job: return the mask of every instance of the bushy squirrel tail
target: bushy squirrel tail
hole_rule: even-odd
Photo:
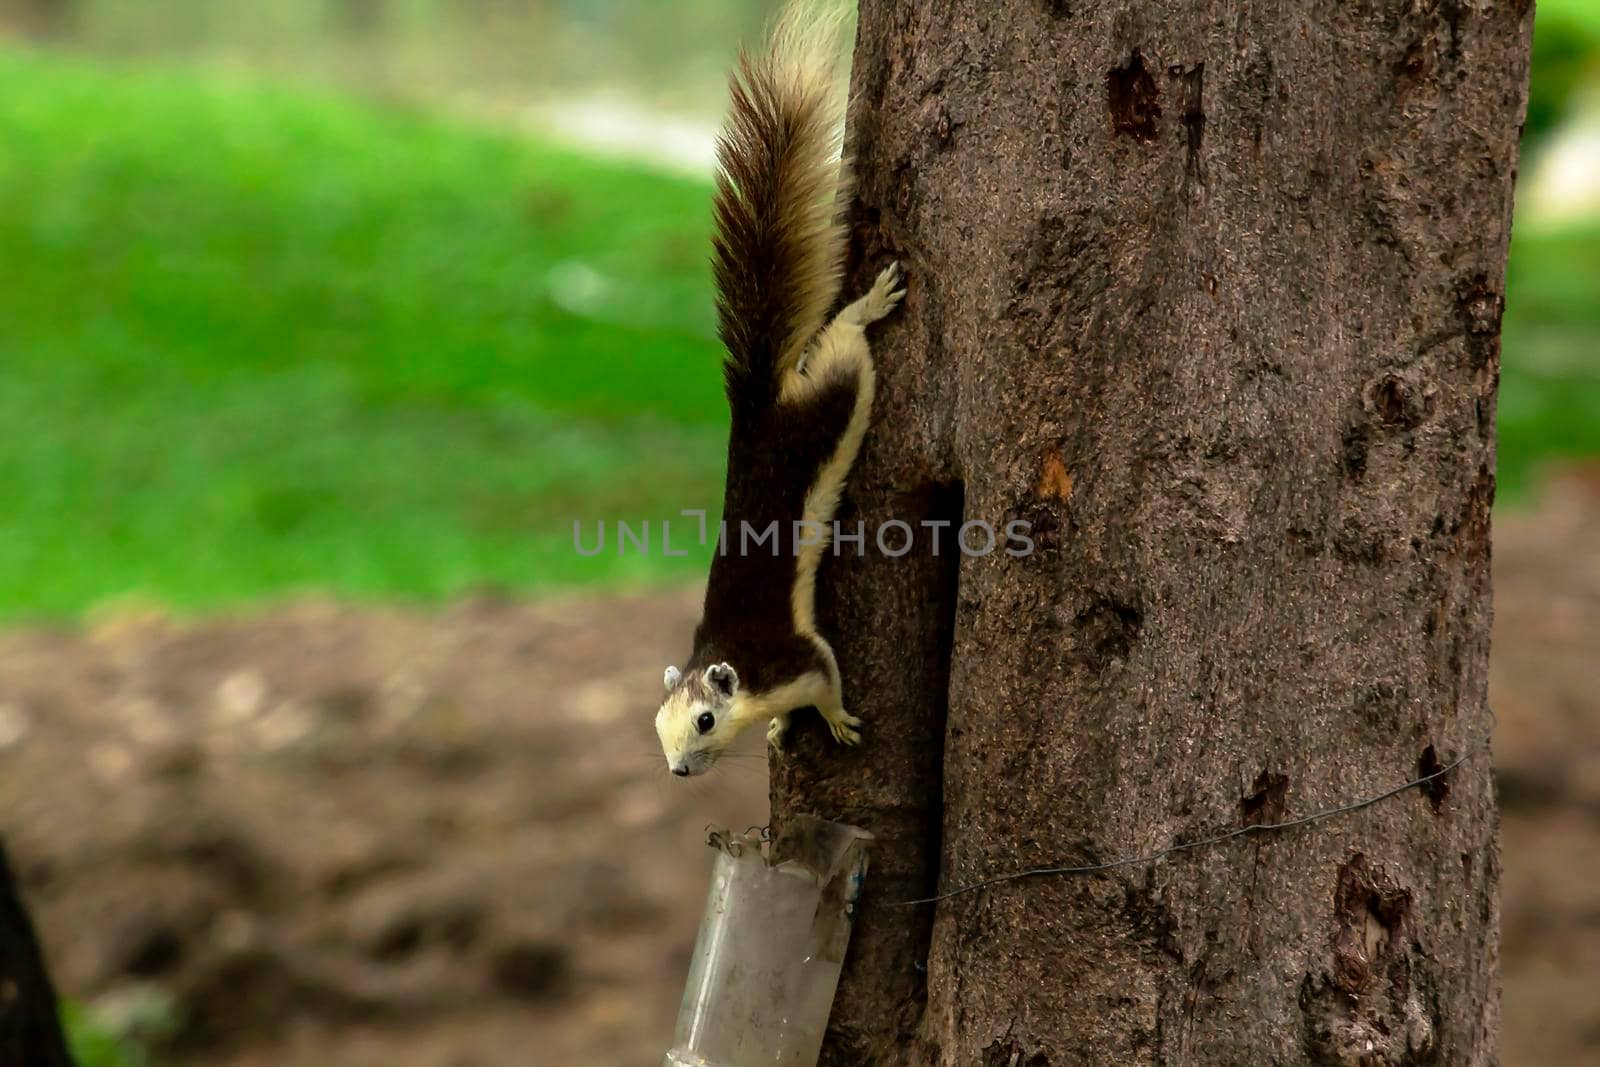
[[[714,267],[721,338],[727,350],[724,373],[734,418],[775,402],[783,375],[794,367],[821,328],[840,291],[847,235],[841,214],[847,202],[848,171],[840,156],[845,102],[834,84],[850,7],[835,0],[791,0],[774,27],[764,53],[743,52],[731,79],[731,105],[718,139],[718,171],[714,201]]]

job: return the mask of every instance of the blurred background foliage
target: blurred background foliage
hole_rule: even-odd
[[[182,609],[212,610],[312,586],[362,598],[433,599],[485,584],[524,589],[693,577],[703,553],[582,557],[571,550],[573,519],[656,519],[719,502],[723,438],[707,254],[707,154],[728,55],[756,31],[773,5],[752,0],[43,0],[0,0],[0,421],[0,616],[68,619],[107,599],[147,598]],[[1501,503],[1513,507],[1547,459],[1600,454],[1600,204],[1584,190],[1600,172],[1600,3],[1542,0],[1518,228],[1509,278],[1501,413]]]

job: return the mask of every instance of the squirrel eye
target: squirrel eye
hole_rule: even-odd
[[[699,732],[703,734],[710,732],[713,728],[715,724],[715,716],[710,712],[705,712],[700,715],[696,721],[696,725]]]

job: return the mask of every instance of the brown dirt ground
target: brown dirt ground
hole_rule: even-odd
[[[696,610],[692,592],[524,603],[482,595],[433,613],[305,600],[250,617],[187,623],[124,610],[73,630],[0,633],[0,823],[64,992],[107,1013],[172,1003],[180,1020],[162,1063],[224,1067],[463,1067],[530,1063],[655,1064],[668,1043],[711,860],[700,844],[706,824],[745,826],[766,821],[765,776],[758,737],[712,781],[680,782],[665,775],[648,721],[662,665],[685,644]],[[1497,616],[1492,694],[1501,720],[1495,748],[1504,807],[1504,1058],[1507,1067],[1600,1062],[1600,671],[1600,472],[1556,482],[1537,511],[1503,516],[1495,530]]]

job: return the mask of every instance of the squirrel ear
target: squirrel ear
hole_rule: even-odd
[[[670,665],[665,668],[663,680],[665,689],[669,691],[673,689],[679,681],[681,676],[679,669],[675,666]]]
[[[739,682],[737,672],[726,662],[712,665],[706,669],[705,678],[708,684],[724,698],[731,697],[737,689]]]

